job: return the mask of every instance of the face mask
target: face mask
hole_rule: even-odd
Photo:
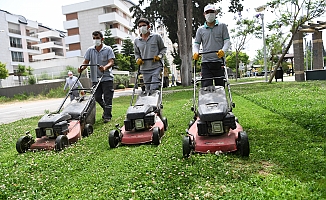
[[[101,39],[95,39],[94,41],[93,39],[93,44],[96,46],[100,46],[101,44]]]
[[[208,23],[210,23],[214,22],[214,21],[216,17],[215,13],[209,13],[205,15],[205,18]]]
[[[148,31],[147,26],[141,26],[139,29],[140,33],[142,34],[146,34]]]

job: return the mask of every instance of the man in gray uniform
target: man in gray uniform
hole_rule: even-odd
[[[66,78],[66,82],[64,86],[64,91],[69,87],[70,89],[77,89],[78,87],[82,89],[83,89],[83,86],[82,85],[76,76],[73,76],[73,74],[70,70],[68,73],[68,78]],[[73,90],[70,95],[70,99],[71,101],[75,99],[77,97],[79,97],[79,90]],[[77,80],[77,83],[75,85],[74,84]],[[74,86],[73,88],[72,88],[73,84]]]
[[[163,66],[161,62],[159,62],[162,58],[166,52],[167,48],[165,46],[160,34],[150,32],[150,22],[145,18],[141,18],[138,20],[138,24],[140,35],[140,37],[136,38],[134,42],[134,49],[136,62],[140,67],[140,72],[143,76],[144,83],[155,82],[160,82],[160,74],[162,70]],[[160,87],[157,83],[155,84],[145,84],[146,90],[156,90]],[[146,60],[150,58],[153,60]]]
[[[94,45],[88,48],[84,56],[83,64],[99,65],[99,67],[95,66],[90,66],[91,73],[90,73],[93,86],[97,84],[100,77],[102,78],[98,87],[95,93],[95,99],[103,109],[103,113],[102,118],[105,123],[109,122],[112,117],[112,101],[114,92],[113,85],[113,79],[114,77],[112,73],[112,69],[114,62],[115,56],[111,47],[103,44],[103,39],[104,41],[103,34],[99,31],[95,31],[92,33],[93,41]],[[83,71],[87,66],[82,67],[84,68],[78,68],[79,72]]]
[[[199,57],[199,50],[201,43],[203,48],[201,71],[202,77],[203,79],[207,78],[218,77],[224,76],[224,71],[222,67],[224,64],[222,58],[224,56],[224,52],[228,50],[230,45],[230,39],[227,27],[225,23],[219,23],[216,17],[217,12],[214,5],[209,4],[204,7],[204,14],[206,21],[203,26],[202,26],[197,29],[193,50],[193,59],[198,61]],[[213,85],[213,80],[206,80],[202,82],[202,87]],[[214,79],[215,85],[219,85],[224,86],[224,79]],[[210,51],[212,53],[206,53]]]

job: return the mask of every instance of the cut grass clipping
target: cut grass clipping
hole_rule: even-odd
[[[101,122],[101,111],[97,105],[97,121],[94,127],[94,133],[61,152],[45,151],[18,154],[15,149],[16,140],[28,130],[35,135],[34,130],[40,117],[35,117],[0,126],[0,155],[1,159],[0,172],[0,199],[165,199],[326,199],[325,129],[326,93],[326,83],[321,81],[310,82],[258,83],[232,86],[233,99],[236,106],[233,111],[249,137],[251,153],[248,160],[232,154],[194,154],[188,159],[182,158],[182,138],[194,113],[190,110],[192,103],[192,91],[182,91],[163,95],[164,115],[168,118],[169,127],[159,146],[145,145],[122,146],[110,150],[108,143],[108,133],[115,128],[116,123],[122,124],[130,101],[131,96],[116,98],[113,103],[113,120],[106,125]]]

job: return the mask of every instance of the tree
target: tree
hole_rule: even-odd
[[[245,44],[250,40],[249,36],[254,34],[257,38],[257,36],[261,29],[257,24],[258,23],[257,19],[252,20],[239,18],[236,23],[236,28],[230,30],[230,33],[233,40],[233,44],[235,51],[235,63],[236,79],[237,81],[238,75],[239,60],[240,60],[244,63],[241,59],[238,59],[240,53],[244,48]]]
[[[124,56],[129,58],[130,67],[129,67],[128,71],[135,71],[136,69],[136,63],[134,55],[134,49],[132,40],[129,37],[123,41],[123,43],[122,47],[121,52]]]
[[[6,64],[0,62],[0,87],[2,87],[1,80],[2,79],[6,79],[9,75],[8,70],[6,68]]]
[[[106,29],[104,35],[104,39],[103,43],[106,45],[110,46],[112,49],[115,55],[117,52],[117,48],[115,40],[112,36],[111,38],[112,34],[110,29]]]
[[[227,56],[226,59],[227,66],[232,69],[236,70],[238,67],[239,62],[241,62],[245,65],[248,65],[249,63],[249,57],[246,53],[240,52],[237,53],[235,50],[233,53],[232,51],[232,54]]]
[[[285,55],[291,47],[294,36],[298,31],[299,27],[312,20],[324,14],[326,9],[326,0],[303,0],[299,2],[298,0],[274,0],[266,4],[268,8],[270,8],[275,15],[279,15],[280,16],[269,25],[275,27],[279,27],[280,25],[284,27],[290,27],[289,31],[291,36],[288,43],[282,53],[271,76],[270,75],[269,83],[271,83],[275,75],[278,68],[281,64],[283,60]]]
[[[8,70],[6,68],[6,64],[5,64],[1,62],[0,63],[0,79],[6,79],[9,75]]]
[[[116,52],[115,59],[115,65],[119,67],[119,70],[124,71],[131,71],[130,66],[131,66],[130,61],[130,56],[124,56],[123,54],[117,53]]]
[[[176,4],[176,0],[151,0],[150,5],[143,9],[139,8],[144,4],[144,0],[139,0],[139,5],[136,5],[130,8],[130,10],[133,14],[133,18],[137,20],[142,17],[147,18],[154,23],[158,20],[166,26],[166,29],[169,33],[169,37],[172,43],[178,43],[179,48],[178,49],[179,58],[181,58],[180,67],[183,72],[181,77],[183,85],[189,85],[191,82],[191,74],[192,68],[191,64],[192,54],[192,44],[191,40],[195,35],[196,30],[204,23],[203,8],[210,3],[212,4],[223,1],[221,0],[177,0],[178,6],[170,6]],[[233,12],[242,11],[243,7],[240,0],[230,0],[229,12]],[[179,34],[184,33],[184,36]],[[135,29],[137,28],[135,23]]]

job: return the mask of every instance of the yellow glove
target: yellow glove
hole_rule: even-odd
[[[199,54],[198,53],[194,53],[193,58],[195,60],[199,60]]]
[[[143,65],[144,63],[144,61],[140,58],[139,57],[136,61],[136,64],[139,65]]]
[[[153,61],[154,62],[159,61],[161,58],[159,54],[158,56],[154,56]]]
[[[216,53],[219,59],[220,58],[224,57],[225,54],[223,50],[222,49],[220,50]]]

